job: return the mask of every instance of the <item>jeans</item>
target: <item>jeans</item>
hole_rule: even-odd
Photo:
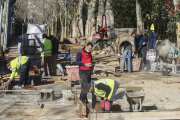
[[[122,67],[121,65],[121,70],[124,71],[124,67],[127,54],[128,56],[128,71],[131,71],[131,58],[132,50],[124,50],[123,56]]]
[[[18,86],[22,86],[22,85],[26,86],[27,84],[27,82],[29,74],[30,66],[31,62],[29,58],[28,61],[24,64],[21,66],[20,73],[20,78],[18,84]]]

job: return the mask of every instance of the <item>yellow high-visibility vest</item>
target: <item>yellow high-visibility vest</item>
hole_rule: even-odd
[[[96,84],[102,83],[109,86],[110,88],[110,92],[108,98],[109,101],[111,97],[113,92],[114,88],[115,81],[111,79],[101,79],[94,82]],[[105,97],[106,92],[103,90],[98,89],[95,87],[94,86],[94,91],[95,95],[98,95],[100,97]]]
[[[41,53],[41,57],[50,56],[51,56],[51,48],[52,50],[51,45],[52,47],[51,42],[49,39],[47,39],[42,41],[44,45],[44,48],[42,52]]]
[[[16,76],[19,75],[21,66],[27,62],[29,58],[30,57],[25,56],[22,56],[18,57],[11,61],[10,64],[12,71],[12,75],[11,73],[10,79],[12,79]]]

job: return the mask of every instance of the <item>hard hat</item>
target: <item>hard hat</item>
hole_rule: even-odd
[[[151,30],[155,30],[153,22],[150,29]]]

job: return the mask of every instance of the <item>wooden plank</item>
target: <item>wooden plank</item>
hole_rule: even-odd
[[[152,120],[156,119],[154,120],[165,119],[179,119],[180,117],[180,112],[178,111],[163,111],[159,112],[155,111],[157,112],[129,112],[123,113],[125,112],[121,113],[99,113],[95,114],[97,113],[90,114],[89,119],[90,120],[111,120],[120,118],[124,120]]]
[[[80,99],[76,98],[77,100],[77,106],[78,110],[80,110],[83,115],[87,115],[87,109],[88,109],[86,105],[82,103],[82,101]]]

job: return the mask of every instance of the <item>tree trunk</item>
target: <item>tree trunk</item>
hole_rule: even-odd
[[[112,9],[111,8],[110,4],[110,0],[107,0],[106,3],[105,13],[107,20],[107,26],[111,26],[109,27],[114,28],[114,14]]]
[[[92,35],[96,33],[96,25],[95,16],[95,12],[96,0],[92,0],[92,5],[91,12],[92,16],[91,21],[91,27],[90,25],[91,29],[90,27],[91,33],[91,34],[89,35],[94,36]]]
[[[76,38],[77,36],[77,18],[76,20],[77,16],[77,11],[75,11],[74,14],[72,24],[72,38]]]
[[[51,28],[51,35],[53,35],[54,31],[53,22],[54,24],[54,19],[52,19]]]
[[[137,24],[137,34],[143,34],[144,32],[144,25],[142,21],[141,10],[141,5],[140,0],[136,0],[136,10]]]
[[[1,34],[1,53],[2,53],[4,41],[5,25],[6,21],[7,5],[7,0],[5,0],[4,3],[3,16],[2,20],[2,24],[3,32]]]
[[[57,38],[57,18],[56,16],[55,28],[55,35]]]
[[[64,26],[63,28],[63,22],[61,16],[61,11],[59,14],[60,18],[61,28],[61,35],[60,40],[63,40],[64,36],[64,28],[63,30]]]
[[[98,30],[98,25],[101,26],[102,24],[102,16],[104,12],[104,9],[105,5],[104,7],[105,0],[99,0],[98,14],[97,19],[96,29]],[[104,21],[103,22],[104,24]]]
[[[176,11],[178,6],[177,5],[179,1],[180,0],[173,0],[175,8],[175,12]]]
[[[47,33],[49,37],[50,32],[49,28],[50,30],[50,23],[48,23]]]
[[[89,1],[88,8],[88,14],[86,24],[85,32],[85,36],[86,38],[90,36],[91,33],[90,32],[91,21],[90,21],[92,17],[91,12],[92,6],[91,8],[92,4],[92,0],[90,3]]]
[[[84,32],[83,27],[83,23],[82,14],[83,4],[83,0],[80,0],[79,2],[78,9],[77,14],[78,12],[77,18],[78,22],[77,20],[77,27],[78,31],[77,34],[78,32],[77,37],[83,37],[84,35],[84,34],[83,30]]]
[[[67,7],[65,2],[65,10],[66,8],[65,13],[65,18],[64,31],[64,38],[66,38],[67,31],[66,27],[67,19]],[[66,0],[65,1],[66,3]]]

